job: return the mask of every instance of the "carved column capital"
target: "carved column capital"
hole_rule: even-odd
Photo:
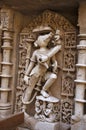
[[[3,7],[1,10],[1,22],[2,28],[13,30],[13,24],[14,24],[13,20],[14,14],[13,16],[14,12],[14,11],[10,8],[6,6],[7,7]]]

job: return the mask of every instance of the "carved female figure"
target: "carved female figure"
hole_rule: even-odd
[[[56,73],[57,65],[57,61],[55,59],[55,54],[61,49],[61,45],[57,45],[54,47],[50,49],[47,47],[53,36],[53,33],[51,32],[47,34],[45,34],[38,36],[38,38],[35,42],[34,44],[39,46],[39,49],[38,49],[34,51],[30,60],[30,63],[26,72],[24,78],[25,83],[28,85],[24,94],[23,101],[24,104],[28,104],[26,103],[30,100],[32,92],[35,87],[35,86],[38,82],[41,77],[42,80],[42,77],[45,78],[46,81],[43,87],[42,88],[41,93],[44,97],[48,97],[50,95],[46,92],[53,83],[57,77]],[[49,68],[51,64],[51,62],[52,60],[53,72],[48,71]]]

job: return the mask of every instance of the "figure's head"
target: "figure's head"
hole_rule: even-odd
[[[53,33],[51,32],[48,34],[44,34],[39,36],[38,38],[34,43],[35,46],[38,47],[36,46],[42,47],[46,47],[52,38],[53,37]]]
[[[64,105],[66,109],[67,108],[69,107],[69,103],[67,102],[66,101]]]
[[[47,106],[47,108],[53,109],[53,103],[50,102]]]
[[[40,104],[39,100],[36,100],[35,104],[36,106],[40,106]]]

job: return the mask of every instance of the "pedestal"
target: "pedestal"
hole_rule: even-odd
[[[41,121],[37,122],[37,124],[35,125],[35,129],[33,130],[60,130],[59,122],[54,123],[42,122]]]

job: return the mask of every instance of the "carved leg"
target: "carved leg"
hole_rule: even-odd
[[[52,72],[51,76],[50,74],[45,84],[42,89],[41,93],[44,97],[48,97],[49,96],[47,92],[46,92],[49,88],[55,81],[57,77],[55,73],[54,75]]]
[[[34,74],[32,77],[31,75],[29,82],[29,86],[26,88],[24,96],[24,101],[27,102],[30,100],[32,92],[35,86],[39,79],[39,77],[35,77]]]
[[[26,105],[28,104],[28,101],[30,101],[31,95],[34,88],[39,79],[39,77],[35,77],[34,75],[32,76],[31,77],[29,81],[29,85],[26,89],[24,93],[24,97],[22,98],[23,106],[23,111],[27,110],[26,109]]]

